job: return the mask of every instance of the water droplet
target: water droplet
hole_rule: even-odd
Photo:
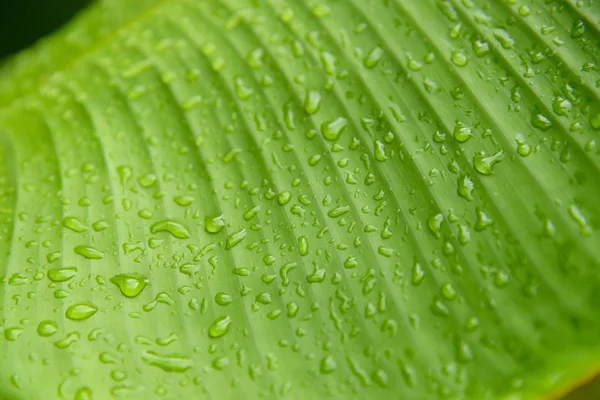
[[[110,278],[110,282],[116,285],[124,296],[131,298],[138,296],[143,290],[147,285],[148,279],[144,276],[140,274],[134,273],[129,273],[127,274],[119,274],[114,276]]]
[[[441,290],[443,297],[448,300],[454,300],[457,296],[457,292],[454,288],[450,283],[446,283],[442,285]]]
[[[451,54],[451,60],[455,65],[459,67],[463,67],[467,65],[468,61],[468,57],[464,51],[453,50]]]
[[[298,238],[298,242],[299,250],[300,255],[304,256],[308,254],[309,246],[308,238],[305,236],[301,236]]]
[[[321,374],[328,374],[332,373],[336,370],[337,366],[337,364],[335,360],[332,356],[326,356],[321,359],[320,366],[320,370]]]
[[[190,238],[190,234],[186,227],[179,223],[172,220],[163,220],[157,222],[150,227],[151,234],[155,234],[161,232],[167,232],[176,238],[181,239],[185,239]]]
[[[423,267],[417,262],[415,262],[413,266],[412,273],[412,283],[416,286],[420,285],[420,284],[423,280],[425,276],[425,273]]]
[[[577,39],[583,36],[585,32],[585,22],[582,20],[575,20],[573,22],[570,34],[571,38],[576,39]]]
[[[329,211],[327,215],[331,218],[336,218],[341,216],[344,215],[349,212],[350,208],[349,206],[339,206]]]
[[[345,260],[343,264],[346,269],[352,269],[357,267],[358,266],[358,262],[356,258],[351,256]]]
[[[478,152],[474,157],[474,168],[480,173],[484,175],[492,175],[494,166],[500,162],[504,159],[504,153],[502,149],[493,155],[487,156],[485,152]]]
[[[572,107],[572,103],[568,100],[562,97],[555,97],[553,100],[552,105],[554,112],[558,115],[563,116],[567,116],[567,114],[571,111]]]
[[[439,213],[438,214],[432,215],[428,220],[428,226],[431,231],[435,236],[439,238],[441,230],[441,226],[444,220],[443,214]]]
[[[177,196],[173,199],[175,203],[181,206],[188,206],[193,203],[194,199],[195,201],[194,197],[190,196],[180,195],[182,196]]]
[[[47,275],[50,280],[54,282],[62,282],[67,281],[71,279],[76,275],[78,271],[76,267],[67,267],[63,268],[57,268],[48,270]]]
[[[92,400],[92,392],[90,388],[86,387],[82,387],[77,390],[74,397],[74,400]]]
[[[162,355],[155,352],[147,350],[142,353],[142,361],[148,365],[155,366],[166,372],[182,373],[193,367],[193,361],[190,359],[182,355],[171,354],[167,355]]]
[[[454,131],[453,133],[455,138],[459,143],[463,143],[465,142],[473,136],[471,127],[464,126],[464,124],[460,122],[457,122],[455,126]]]
[[[232,296],[223,292],[218,292],[215,296],[215,301],[218,305],[222,306],[226,306],[232,303]]]
[[[229,332],[231,323],[231,318],[228,316],[223,316],[216,319],[210,326],[208,332],[209,337],[214,339],[219,338],[225,335]]]
[[[469,362],[473,359],[473,355],[471,350],[468,344],[461,340],[456,343],[457,358],[459,361],[464,363]]]
[[[473,49],[477,57],[482,57],[489,53],[489,43],[480,40],[477,40],[473,41]]]
[[[38,335],[44,337],[48,337],[53,335],[58,331],[58,327],[56,323],[56,322],[49,320],[43,320],[45,321],[41,321],[38,325],[37,330]]]
[[[309,91],[306,96],[304,105],[305,111],[309,114],[315,114],[319,110],[321,102],[321,95],[319,91]]]
[[[520,156],[525,157],[529,156],[532,152],[533,150],[532,146],[526,143],[524,137],[520,134],[518,134],[516,139],[517,145],[517,152]]]
[[[244,228],[228,236],[226,242],[226,249],[228,250],[239,244],[247,236],[247,232]]]
[[[80,339],[80,334],[77,332],[72,332],[68,334],[65,338],[57,340],[54,344],[57,348],[62,349],[68,348],[70,345],[76,342]]]
[[[4,329],[4,333],[5,339],[12,342],[16,341],[21,334],[22,334],[24,330],[22,328],[18,327],[12,327]]]
[[[205,219],[205,230],[209,233],[218,233],[224,229],[225,225],[224,217],[223,215],[220,215],[216,216],[206,216]]]
[[[462,175],[458,180],[458,191],[459,195],[466,199],[466,200],[471,201],[473,200],[472,193],[474,189],[474,184],[470,177],[467,175]]]
[[[375,67],[380,61],[383,56],[384,52],[382,48],[377,46],[378,47],[373,48],[365,58],[364,61],[364,65],[365,67],[370,69]]]
[[[544,115],[540,113],[536,113],[532,115],[532,117],[531,124],[535,127],[544,132],[548,131],[552,126],[552,122]]]
[[[94,315],[99,309],[93,304],[89,302],[82,302],[69,306],[66,311],[65,314],[66,317],[72,320],[83,320],[88,318]]]
[[[348,120],[343,117],[338,117],[337,119],[329,121],[324,122],[321,126],[321,131],[325,139],[331,141],[335,141],[339,139],[343,131],[347,128],[348,124]]]
[[[336,71],[336,61],[337,63],[336,57],[332,54],[328,52],[322,52],[321,55],[321,60],[325,71],[330,75],[334,75]]]
[[[93,247],[89,246],[81,245],[79,245],[74,248],[74,252],[88,259],[92,259],[97,260],[101,259],[104,257],[104,253],[101,251]]]
[[[386,153],[386,149],[385,145],[382,141],[378,140],[374,140],[374,150],[376,160],[380,162],[383,162],[389,159]]]
[[[87,230],[87,226],[84,225],[77,217],[69,216],[63,219],[62,223],[64,227],[69,229],[75,232],[79,233],[83,232]]]
[[[493,34],[497,41],[501,44],[504,49],[511,49],[514,45],[514,40],[510,34],[505,30],[500,28],[497,28],[493,30]]]

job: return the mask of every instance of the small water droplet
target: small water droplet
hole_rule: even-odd
[[[232,248],[242,242],[247,235],[247,231],[244,229],[242,229],[228,236],[226,242],[226,249],[228,250]]]
[[[9,327],[11,328],[6,328],[4,331],[4,335],[6,340],[12,342],[16,341],[23,332],[24,331],[22,328],[18,327]]]
[[[69,216],[63,219],[62,223],[64,227],[69,229],[75,232],[79,233],[83,232],[87,230],[87,226],[84,225],[77,217]]]
[[[157,222],[153,224],[150,228],[151,233],[154,234],[161,232],[167,232],[176,238],[181,239],[185,239],[190,238],[190,234],[188,230],[185,226],[180,223],[176,222],[172,220],[163,220]]]
[[[206,216],[205,219],[205,230],[209,233],[218,233],[224,229],[225,225],[224,215],[219,215],[217,216]]]
[[[315,114],[319,110],[321,102],[321,95],[319,91],[316,91],[312,90],[314,91],[309,91],[306,96],[304,105],[305,111],[309,114]]]
[[[50,280],[54,282],[62,282],[67,281],[71,279],[76,275],[78,271],[76,267],[67,267],[63,268],[56,268],[48,270],[47,275]]]
[[[348,206],[340,206],[328,211],[327,215],[331,218],[336,218],[341,216],[344,215],[350,211],[350,207]]]
[[[308,238],[305,236],[301,236],[298,238],[298,242],[299,250],[300,255],[304,256],[308,254],[309,246]]]
[[[38,325],[37,330],[38,335],[44,337],[48,337],[53,335],[58,331],[58,327],[56,323],[56,322],[49,320],[43,320],[45,321],[41,321]]]
[[[66,317],[72,320],[83,320],[88,318],[94,315],[99,309],[93,304],[89,302],[82,302],[69,306],[66,311],[65,314]]]
[[[502,149],[493,155],[489,156],[484,152],[478,152],[474,157],[474,168],[480,173],[484,175],[492,175],[494,166],[500,162],[504,159],[504,153]]]
[[[365,67],[370,69],[375,67],[380,61],[383,56],[384,52],[382,48],[377,46],[377,47],[373,48],[365,58],[363,62]]]
[[[147,350],[142,353],[142,361],[148,365],[155,366],[166,372],[170,372],[181,373],[186,371],[193,367],[193,360],[182,355],[172,354],[166,355],[162,355],[155,352]]]
[[[92,259],[97,260],[101,259],[104,257],[104,253],[101,251],[91,246],[79,245],[74,248],[74,252],[88,259]]]
[[[451,60],[455,65],[459,67],[463,67],[467,65],[468,61],[468,57],[464,51],[454,50],[453,50],[451,54]]]
[[[74,397],[74,400],[92,400],[92,392],[90,388],[86,387],[82,387],[77,390]]]
[[[320,370],[321,374],[328,374],[332,373],[336,370],[337,366],[337,364],[335,360],[332,356],[326,356],[321,359],[320,366]]]
[[[147,285],[148,279],[144,276],[140,274],[134,273],[128,273],[126,274],[119,274],[114,276],[110,278],[110,282],[116,285],[124,296],[131,298],[138,296],[143,290]]]
[[[214,339],[219,338],[225,335],[229,332],[232,319],[228,316],[221,316],[214,321],[210,326],[208,332],[209,337]]]
[[[348,120],[343,117],[338,117],[337,119],[329,121],[324,122],[321,126],[321,131],[325,139],[331,141],[335,141],[339,139],[343,131],[347,128],[348,124]]]
[[[412,281],[413,285],[417,286],[420,285],[423,280],[425,276],[425,272],[422,266],[417,262],[415,262],[413,266],[412,273]]]

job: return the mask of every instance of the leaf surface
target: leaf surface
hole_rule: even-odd
[[[6,63],[0,74],[0,396],[9,399],[191,399],[268,398],[297,399],[539,399],[562,395],[599,371],[600,357],[600,161],[597,143],[600,126],[599,76],[600,4],[596,1],[377,0],[373,1],[107,0],[97,3],[60,32]]]

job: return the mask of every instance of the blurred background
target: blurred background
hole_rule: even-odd
[[[89,4],[93,0],[0,0],[0,60],[30,45],[40,38],[55,30],[68,20],[79,10]]]

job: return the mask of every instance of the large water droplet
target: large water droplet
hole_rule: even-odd
[[[190,234],[187,228],[183,225],[179,223],[172,220],[163,220],[157,222],[150,227],[151,234],[155,234],[161,232],[167,232],[176,238],[181,239],[185,239],[190,238]]]
[[[321,126],[321,131],[325,139],[331,141],[335,141],[339,139],[342,133],[348,125],[348,120],[343,117],[338,117],[337,119],[329,121],[324,122]]]
[[[78,271],[76,267],[67,267],[63,268],[57,268],[48,270],[47,275],[50,280],[54,282],[62,282],[67,281],[71,279],[76,275]]]
[[[228,250],[232,248],[238,244],[247,236],[247,232],[245,229],[241,229],[241,230],[232,234],[227,237],[226,244],[226,249]]]
[[[92,259],[97,260],[101,259],[104,257],[104,253],[101,251],[91,246],[79,245],[74,248],[74,252],[88,259]]]
[[[224,229],[225,225],[224,215],[219,215],[217,216],[206,216],[205,219],[205,230],[209,233],[214,233],[214,234],[218,233]]]
[[[77,217],[69,216],[63,219],[62,223],[64,227],[69,229],[75,232],[79,233],[83,232],[87,230],[87,228]]]
[[[129,273],[127,274],[119,274],[114,276],[110,278],[110,282],[116,285],[124,296],[131,298],[138,296],[143,290],[147,285],[148,279],[144,276],[140,274],[134,273]]]
[[[228,316],[223,316],[216,319],[210,326],[208,332],[209,337],[214,339],[219,338],[225,335],[229,332],[232,319]]]
[[[99,309],[93,304],[89,302],[82,302],[69,306],[66,311],[65,314],[66,317],[72,320],[83,320],[88,318],[95,314]]]
[[[49,320],[44,320],[39,323],[37,329],[37,334],[43,337],[48,337],[53,335],[58,331],[58,327],[56,323],[56,322]]]
[[[166,372],[171,372],[182,373],[193,367],[193,361],[185,356],[173,354],[162,355],[150,350],[142,352],[142,361],[148,365],[155,366]]]
[[[500,162],[504,159],[504,152],[501,150],[493,155],[487,156],[485,152],[481,152],[477,153],[474,157],[474,168],[480,173],[484,175],[492,175],[494,166]]]

